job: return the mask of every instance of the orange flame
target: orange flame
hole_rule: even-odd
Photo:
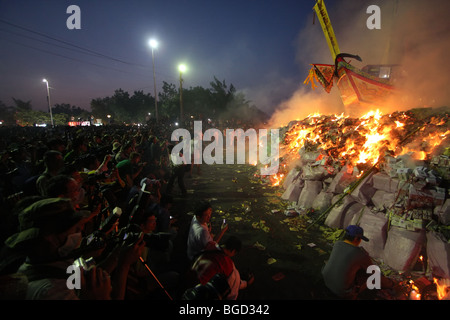
[[[386,150],[394,151],[399,155],[411,152],[416,159],[424,159],[450,135],[450,130],[443,132],[436,130],[427,134],[423,134],[419,145],[400,146],[401,138],[407,134],[406,124],[414,124],[414,120],[405,113],[393,116],[383,116],[381,112],[377,110],[370,112],[358,119],[353,120],[341,115],[335,115],[331,117],[324,117],[317,113],[309,116],[304,120],[296,124],[287,132],[285,138],[287,153],[296,153],[303,147],[315,147],[319,150],[325,151],[336,159],[342,159],[354,166],[358,164],[375,164]],[[431,122],[434,127],[443,125],[445,121],[433,118]]]
[[[411,286],[410,296],[409,299],[412,300],[421,300],[421,295],[419,291],[419,288],[415,285],[413,280],[410,280],[409,282]]]
[[[392,155],[397,156],[408,154],[415,160],[427,160],[436,148],[443,145],[450,133],[446,126],[447,120],[436,117],[431,118],[429,125],[420,130],[420,136],[415,138],[406,145],[400,145],[402,141],[413,127],[417,126],[417,120],[405,112],[399,112],[388,115],[383,115],[380,110],[369,112],[358,119],[351,118],[343,114],[339,115],[326,116],[316,113],[308,115],[304,120],[298,121],[289,128],[285,134],[281,155],[284,162],[290,162],[294,159],[299,157],[299,151],[303,148],[307,150],[317,150],[322,154],[330,157],[342,165],[358,166],[361,171],[367,169],[367,166],[373,165],[388,152]],[[279,176],[271,178],[274,185],[280,185]]]
[[[433,278],[433,280],[436,285],[437,292],[438,296],[438,299],[441,300],[445,298],[449,295],[450,291],[450,279],[441,279],[441,281],[436,278]]]

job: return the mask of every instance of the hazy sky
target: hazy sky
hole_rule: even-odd
[[[13,105],[12,97],[31,102],[34,109],[46,110],[46,89],[42,79],[46,77],[51,85],[52,103],[66,103],[88,109],[91,99],[113,95],[115,89],[121,88],[131,94],[137,89],[153,95],[153,82],[151,50],[147,43],[152,37],[158,40],[159,46],[155,51],[156,81],[159,92],[163,81],[179,85],[178,63],[184,63],[189,68],[183,76],[185,88],[200,86],[207,88],[214,77],[232,84],[260,109],[270,113],[279,108],[294,108],[299,114],[317,111],[318,105],[299,103],[298,98],[312,94],[303,83],[308,73],[311,63],[333,63],[317,18],[314,23],[312,10],[315,0],[283,0],[279,1],[257,0],[222,1],[178,0],[153,1],[149,0],[47,0],[0,0],[0,100],[9,105]],[[360,55],[365,63],[393,63],[392,51],[395,44],[407,44],[430,38],[427,33],[441,32],[439,43],[448,39],[448,0],[419,1],[412,0],[325,0],[341,51]],[[382,10],[381,30],[368,30],[366,8],[372,4],[379,5]],[[65,12],[70,5],[77,5],[81,10],[81,29],[68,30],[66,22],[71,15]],[[334,93],[325,97],[340,106],[339,96]],[[444,24],[437,32],[433,22]],[[415,27],[420,27],[421,33],[413,37]],[[323,95],[322,90],[315,89],[314,95]]]

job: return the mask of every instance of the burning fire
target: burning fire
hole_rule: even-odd
[[[317,113],[309,116],[304,120],[297,123],[288,130],[285,137],[285,154],[297,154],[302,147],[311,150],[320,150],[335,159],[352,166],[363,165],[373,165],[389,151],[397,156],[411,152],[414,159],[424,159],[448,137],[450,130],[441,131],[447,121],[441,119],[433,118],[428,125],[421,129],[421,137],[415,144],[401,145],[402,140],[410,132],[412,127],[417,126],[417,121],[406,113],[398,113],[384,116],[379,110],[370,112],[358,119],[353,119],[343,115],[324,116]],[[428,126],[434,131],[426,130]]]
[[[446,299],[446,300],[450,299],[450,279],[444,279],[438,280],[437,278],[433,278],[433,280],[436,285],[437,293],[439,301],[440,300]]]

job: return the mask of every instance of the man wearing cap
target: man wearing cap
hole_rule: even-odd
[[[365,285],[366,278],[370,275],[366,273],[368,267],[373,264],[372,260],[368,254],[360,245],[361,241],[370,241],[364,236],[364,232],[361,227],[354,225],[350,225],[345,230],[344,240],[337,241],[334,245],[328,261],[322,270],[323,278],[327,287],[340,298],[350,298],[354,297],[355,291],[358,291],[359,287]]]

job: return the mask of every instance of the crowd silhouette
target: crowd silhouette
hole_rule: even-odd
[[[2,127],[0,138],[0,202],[1,235],[0,282],[2,299],[81,299],[85,300],[130,299],[237,299],[237,289],[233,289],[233,295],[229,295],[228,276],[210,269],[208,282],[199,279],[199,270],[193,268],[210,248],[219,254],[225,254],[217,238],[201,236],[209,241],[197,243],[195,255],[188,251],[188,239],[194,239],[200,231],[210,232],[209,221],[199,221],[197,213],[189,215],[187,211],[198,212],[195,199],[189,199],[183,176],[193,170],[190,164],[175,165],[171,160],[171,152],[175,142],[171,140],[171,134],[176,127],[172,123],[152,121],[143,126],[56,127],[52,128],[20,127]],[[246,283],[237,272],[233,272],[233,288],[240,288],[239,282]],[[180,199],[191,204],[183,211],[173,209]],[[189,221],[185,232],[179,232],[179,220]],[[75,270],[73,281],[74,286],[68,285],[71,274],[67,270]],[[226,233],[227,225],[220,232],[220,239]],[[198,231],[192,231],[191,219]],[[225,255],[221,261],[231,261]],[[209,295],[199,294],[206,291]]]

